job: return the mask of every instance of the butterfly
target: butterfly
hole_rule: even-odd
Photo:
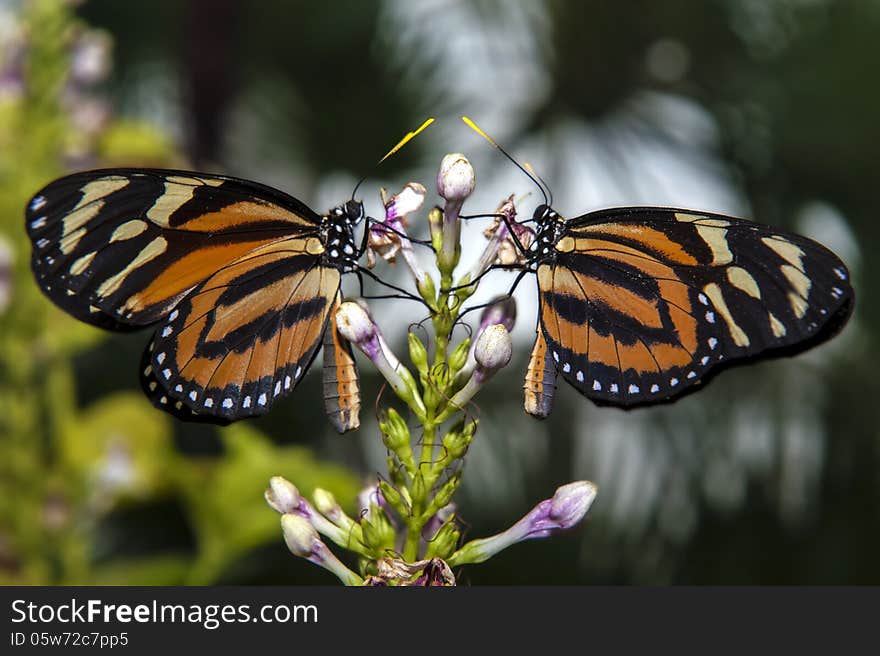
[[[853,311],[854,295],[847,267],[833,252],[811,239],[740,218],[692,210],[658,207],[625,207],[599,210],[566,221],[546,202],[534,210],[535,237],[527,249],[522,247],[523,271],[536,273],[539,298],[537,335],[525,376],[525,412],[545,418],[551,410],[557,375],[596,404],[628,408],[672,401],[694,390],[726,366],[762,358],[796,354],[828,340],[844,326]],[[510,159],[517,163],[469,119],[464,121]]]
[[[41,289],[59,307],[80,320],[109,330],[126,331],[156,325],[141,362],[140,381],[151,402],[181,419],[222,424],[265,413],[298,385],[323,344],[325,410],[339,433],[358,427],[359,392],[357,372],[350,346],[335,330],[335,309],[341,301],[341,275],[355,270],[364,246],[355,240],[355,228],[365,218],[363,204],[352,199],[322,216],[288,194],[258,183],[224,176],[184,171],[149,169],[108,169],[75,173],[49,183],[30,200],[25,210],[26,230],[32,242],[32,270]]]

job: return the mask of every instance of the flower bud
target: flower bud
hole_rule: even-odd
[[[441,526],[431,538],[429,538],[426,554],[427,558],[439,557],[440,558],[448,558],[454,551],[460,537],[460,533],[457,528],[454,521],[448,521]]]
[[[273,509],[282,514],[288,514],[296,511],[299,507],[301,497],[297,488],[291,482],[280,476],[275,476],[270,479],[269,485],[264,494],[266,501]]]
[[[474,356],[478,366],[477,374],[482,369],[488,372],[493,372],[507,365],[512,357],[512,341],[507,328],[502,324],[495,324],[489,326],[481,333],[476,342],[474,350]]]
[[[348,529],[354,523],[352,519],[347,517],[339,504],[330,492],[321,488],[316,488],[313,492],[312,496],[316,509],[323,515],[337,526]]]
[[[296,514],[287,513],[282,515],[281,522],[284,540],[289,550],[296,556],[308,559],[314,554],[316,546],[320,541],[317,531],[307,519]]]
[[[479,332],[483,331],[487,327],[496,324],[502,324],[508,331],[512,331],[517,317],[517,310],[515,298],[513,296],[505,294],[494,298],[490,303],[483,311],[481,315]]]
[[[326,569],[335,575],[346,585],[360,585],[363,581],[360,576],[350,570],[342,563],[338,559],[320,539],[316,530],[308,520],[297,514],[283,514],[281,520],[283,536],[288,549],[295,555],[303,558]]]
[[[336,315],[337,330],[342,337],[363,349],[363,345],[371,345],[376,336],[376,327],[369,314],[361,305],[354,301],[344,301],[337,310]]]
[[[473,192],[475,185],[475,172],[467,158],[462,153],[452,153],[447,155],[442,159],[437,179],[437,190],[439,195],[448,201],[460,204]]]
[[[400,362],[386,343],[379,329],[368,312],[365,305],[352,301],[344,301],[336,311],[337,328],[340,335],[361,350],[374,364],[398,396],[403,400],[420,416],[424,416],[425,408],[412,375]]]
[[[524,540],[545,537],[557,531],[570,528],[582,520],[596,498],[596,486],[588,481],[579,481],[559,487],[552,498],[543,500],[527,514],[509,529],[492,537],[475,540],[466,544],[449,558],[449,564],[454,565],[483,562],[507,547]]]
[[[408,338],[410,357],[411,361],[419,372],[423,372],[427,370],[428,354],[424,345],[415,333],[411,331],[408,334]]]
[[[459,217],[463,201],[474,191],[475,177],[473,168],[465,156],[459,153],[453,153],[445,156],[441,162],[437,180],[437,188],[439,195],[446,199],[443,215],[442,232],[441,239],[442,243],[438,258],[438,265],[442,275],[451,275],[457,264],[460,256],[461,221]]]
[[[468,337],[461,341],[449,355],[447,361],[451,376],[455,376],[467,364],[472,348],[472,342]]]
[[[551,500],[550,517],[558,529],[567,529],[580,522],[587,512],[595,499],[597,490],[593,483],[586,481],[577,481],[559,487]]]
[[[383,509],[376,505],[371,505],[369,511],[361,520],[360,525],[362,529],[364,542],[368,548],[372,550],[373,554],[379,555],[394,549],[396,534],[394,527]]]

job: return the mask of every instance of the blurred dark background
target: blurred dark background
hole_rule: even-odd
[[[433,192],[435,169],[445,152],[464,151],[476,167],[478,183],[466,211],[489,212],[510,192],[525,197],[520,206],[528,216],[541,197],[528,181],[458,120],[466,113],[522,160],[528,160],[552,187],[558,211],[569,217],[606,205],[677,205],[746,216],[815,237],[836,251],[854,272],[857,313],[839,338],[794,360],[777,360],[727,372],[702,391],[668,407],[630,412],[597,408],[563,385],[551,419],[537,423],[521,412],[522,378],[535,326],[534,282],[520,285],[515,359],[479,397],[481,422],[457,502],[471,538],[502,530],[563,482],[589,478],[600,491],[587,522],[565,536],[518,545],[461,575],[470,584],[880,584],[880,436],[878,432],[877,281],[876,155],[880,137],[880,91],[873,68],[880,57],[880,4],[855,0],[732,0],[648,2],[489,0],[407,0],[315,2],[200,0],[129,3],[93,0],[75,6],[78,20],[105,35],[106,69],[90,90],[114,120],[148,126],[167,140],[167,150],[129,157],[104,144],[70,165],[171,164],[250,178],[280,187],[321,211],[339,202],[400,136],[433,115],[439,122],[375,172],[361,191],[373,216],[381,208],[377,190],[419,180]],[[95,520],[82,558],[88,581],[125,582],[119,562],[164,553],[169,559],[144,567],[137,582],[179,582],[193,550],[205,550],[204,530],[219,544],[241,515],[221,518],[203,497],[252,494],[257,502],[239,510],[276,519],[261,504],[262,481],[251,490],[216,472],[194,479],[227,458],[230,445],[215,428],[176,424],[166,426],[184,482],[159,485],[140,497],[128,493]],[[261,449],[304,454],[334,469],[342,490],[353,489],[385,466],[371,407],[381,382],[363,365],[364,415],[359,433],[340,437],[331,432],[320,410],[320,377],[313,371],[294,396],[250,427],[267,438]],[[70,352],[76,408],[90,408],[112,393],[137,390],[136,367],[146,336],[100,334]],[[332,583],[332,576],[288,555],[278,533],[265,533],[218,560],[201,581],[229,583]],[[386,301],[379,315],[408,317],[387,330],[399,350],[408,323],[421,317],[403,301]],[[501,274],[481,290],[481,299],[505,289],[511,278]],[[55,581],[63,567],[42,567],[31,581]],[[7,547],[10,572],[23,565],[13,546]],[[480,239],[466,241],[465,258],[477,256]],[[279,459],[273,472],[296,480]],[[406,285],[401,271],[379,272]]]

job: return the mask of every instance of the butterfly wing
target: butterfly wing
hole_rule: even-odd
[[[292,391],[311,363],[319,347],[339,290],[341,275],[336,268],[322,266],[315,252],[321,247],[318,237],[289,237],[257,248],[222,268],[198,286],[180,302],[157,329],[148,351],[142,371],[148,394],[160,408],[170,403],[179,411],[186,407],[204,417],[209,416],[223,422],[267,413],[276,400]],[[159,388],[149,390],[150,383],[156,382]]]
[[[592,213],[570,221],[556,245],[556,260],[538,266],[542,329],[558,371],[575,388],[599,404],[633,406],[673,400],[726,365],[755,358],[794,354],[828,339],[840,329],[851,313],[854,297],[846,267],[835,254],[812,240],[733,217],[665,208],[620,208]]]
[[[169,312],[183,296],[217,270],[253,249],[290,234],[317,234],[321,218],[297,199],[267,186],[232,178],[181,171],[144,169],[109,169],[72,174],[50,183],[33,197],[26,208],[26,228],[32,242],[32,269],[41,288],[57,305],[80,320],[118,331],[155,323]]]

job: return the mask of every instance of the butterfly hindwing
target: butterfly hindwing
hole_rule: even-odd
[[[26,228],[33,244],[32,267],[40,287],[58,306],[82,321],[117,330],[154,323],[170,312],[180,299],[215,271],[249,251],[289,234],[317,234],[321,218],[297,199],[266,186],[239,179],[182,171],[145,169],[109,169],[72,174],[52,182],[34,196],[26,208]]]
[[[538,265],[542,331],[557,369],[570,384],[598,403],[632,406],[673,400],[725,365],[754,358],[796,353],[829,338],[843,325],[852,309],[853,295],[846,266],[826,248],[811,240],[729,216],[663,208],[623,208],[597,212],[569,221],[555,245],[555,259]]]
[[[266,413],[277,399],[288,394],[301,379],[319,349],[340,284],[340,272],[335,268],[323,266],[317,254],[322,248],[318,237],[290,237],[258,248],[221,269],[191,292],[156,329],[150,363],[156,377],[168,396],[200,414],[231,420]]]

